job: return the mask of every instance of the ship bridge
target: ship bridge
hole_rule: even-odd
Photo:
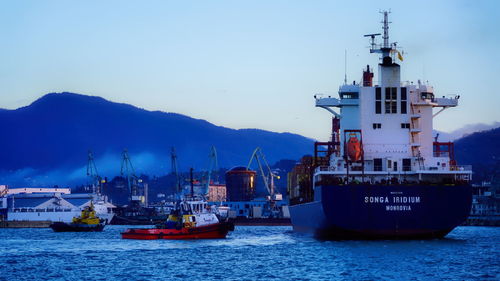
[[[360,88],[359,84],[354,83],[351,85],[343,85],[339,88],[339,92],[338,94],[340,98],[335,98],[331,96],[326,96],[323,94],[318,94],[314,95],[315,101],[315,106],[325,109],[331,113],[337,118],[341,118],[343,114],[335,112],[332,108],[338,108],[355,106],[355,107],[359,106],[360,92]]]

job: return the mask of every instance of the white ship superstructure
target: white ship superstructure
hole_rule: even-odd
[[[437,97],[432,86],[420,81],[416,83],[401,81],[399,64],[394,61],[398,59],[402,61],[402,56],[395,43],[389,44],[387,12],[384,12],[383,33],[384,42],[380,45],[375,44],[375,37],[381,34],[370,34],[365,36],[371,37],[371,53],[381,53],[381,61],[378,66],[378,83],[373,83],[373,74],[369,66],[364,71],[361,83],[345,84],[339,88],[339,98],[315,96],[317,107],[325,108],[335,115],[334,128],[332,136],[333,152],[330,156],[329,166],[317,167],[315,181],[320,180],[322,175],[338,175],[348,181],[352,180],[375,183],[396,178],[400,181],[420,182],[467,181],[471,179],[471,166],[457,166],[453,154],[453,144],[434,141],[433,130],[433,119],[446,109],[458,105],[459,95]],[[357,156],[351,157],[351,149],[360,150]],[[359,145],[349,146],[352,137]]]
[[[92,202],[97,216],[101,218],[107,223],[111,222],[114,215],[113,211],[114,205],[108,202],[104,196],[93,194],[67,194],[44,192],[46,193],[12,194],[0,198],[0,208],[3,208],[6,216],[6,220],[11,221],[36,221],[71,222],[73,217],[79,216],[83,208],[87,206]]]

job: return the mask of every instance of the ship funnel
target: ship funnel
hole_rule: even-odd
[[[373,76],[374,76],[373,72],[371,72],[369,65],[367,65],[367,69],[363,71],[363,86],[366,87],[372,87],[373,85]]]

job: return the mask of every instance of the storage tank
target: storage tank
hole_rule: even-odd
[[[226,183],[226,193],[228,201],[249,201],[254,199],[255,195],[255,180],[256,172],[240,166],[232,169],[225,173]]]

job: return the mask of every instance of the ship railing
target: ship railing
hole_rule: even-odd
[[[77,209],[63,208],[43,208],[25,207],[16,207],[8,209],[13,212],[38,212],[36,213],[43,212],[64,212],[81,211]]]
[[[465,172],[472,171],[472,165],[453,165],[448,167],[450,168],[448,169],[441,169],[440,167],[434,166],[428,166],[424,167],[421,169],[418,170],[421,171],[463,171]]]
[[[336,171],[336,167],[334,166],[320,166],[316,168],[315,171],[316,172],[334,171]]]
[[[472,165],[453,165],[448,167],[450,168],[446,170],[443,170],[438,167],[434,166],[430,166],[422,167],[423,168],[418,170],[421,171],[461,171],[468,172],[472,171]],[[335,166],[320,166],[315,169],[315,173],[320,172],[327,172],[338,171]],[[373,170],[365,170],[365,172],[375,171]],[[388,172],[394,173],[394,171],[390,171]],[[401,171],[404,172],[411,172],[409,171]],[[381,172],[383,171],[379,171],[377,172]]]
[[[453,171],[472,171],[472,165],[452,165],[454,166],[450,166],[450,170]]]

